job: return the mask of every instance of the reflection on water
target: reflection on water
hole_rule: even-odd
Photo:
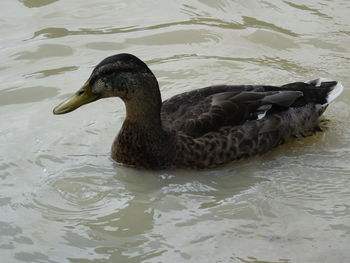
[[[34,8],[41,7],[47,5],[48,5],[57,1],[59,0],[18,0],[22,3],[27,7],[30,8]]]
[[[52,96],[56,96],[58,93],[58,89],[56,88],[50,87],[46,87],[34,86],[36,87],[31,87],[12,89],[14,88],[5,89],[0,91],[0,105],[17,104],[30,103],[43,101],[43,100],[48,98],[52,98]]]
[[[63,45],[43,44],[44,45],[40,45],[36,51],[26,51],[20,52],[16,55],[15,59],[18,60],[37,60],[43,58],[61,56],[65,57],[73,54],[73,52],[72,48]]]
[[[311,3],[283,1],[221,1],[204,0],[151,2],[147,1],[95,1],[21,0],[17,1],[3,0],[4,11],[1,17],[0,65],[0,251],[3,262],[192,262],[275,263],[298,262],[349,262],[348,246],[350,239],[350,180],[349,149],[350,80],[347,67],[349,59],[349,22],[347,1],[319,1]],[[82,108],[66,116],[52,116],[52,107],[80,87],[98,62],[106,56],[122,52],[133,53],[146,61],[157,76],[164,99],[181,92],[213,84],[232,83],[254,84],[259,83],[277,84],[314,79],[322,75],[341,80],[346,89],[340,98],[328,108],[326,115],[331,121],[327,131],[304,140],[291,142],[264,156],[228,165],[214,170],[200,171],[173,170],[169,171],[142,171],[117,166],[108,158],[110,146],[121,125],[125,113],[122,103],[116,99],[105,100]]]
[[[27,75],[27,77],[37,76],[39,78],[44,78],[48,77],[52,75],[61,74],[63,74],[68,71],[74,71],[78,69],[78,67],[74,66],[67,66],[69,67],[64,67],[52,69],[40,70],[42,71],[35,72],[31,74]]]

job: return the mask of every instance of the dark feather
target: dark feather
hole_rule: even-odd
[[[283,110],[295,103],[297,99],[303,96],[303,91],[292,89],[292,90],[270,86],[246,86],[219,86],[209,87],[181,94],[163,102],[162,110],[161,114],[162,118],[163,128],[170,131],[174,130],[182,132],[187,135],[194,137],[198,137],[210,131],[216,131],[225,126],[240,125],[249,120],[254,120],[258,119],[260,115],[271,109],[278,109]]]

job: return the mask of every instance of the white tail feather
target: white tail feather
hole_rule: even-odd
[[[337,82],[336,86],[334,88],[328,95],[327,100],[327,104],[329,104],[333,101],[342,93],[344,88],[343,87],[341,83],[339,82]]]
[[[336,99],[343,91],[344,88],[340,82],[337,82],[337,83],[334,87],[329,93],[327,98],[327,102],[324,104],[320,106],[323,106],[321,107],[326,106]],[[321,78],[308,82],[313,84],[317,87],[321,86],[321,83],[325,82],[329,82],[334,81],[328,78]]]

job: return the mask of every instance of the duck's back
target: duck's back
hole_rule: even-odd
[[[315,80],[308,83],[301,82],[284,85],[280,87],[244,85],[238,86],[214,86],[192,91],[175,96],[163,102],[161,116],[164,129],[176,135],[176,155],[175,166],[205,168],[213,167],[230,161],[263,153],[280,144],[292,136],[307,136],[311,135],[320,128],[318,119],[328,105],[342,90],[342,86],[334,81]]]

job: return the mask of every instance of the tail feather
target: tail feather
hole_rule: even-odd
[[[320,87],[329,90],[327,95],[326,102],[321,105],[322,107],[326,107],[328,105],[333,101],[342,93],[344,88],[343,87],[341,83],[327,78],[318,78],[320,79],[313,80],[307,83],[314,85],[316,87]]]
[[[337,82],[337,83],[333,88],[329,94],[328,92],[327,103],[328,104],[329,104],[333,101],[342,93],[344,88],[343,87],[341,83],[339,82]]]

